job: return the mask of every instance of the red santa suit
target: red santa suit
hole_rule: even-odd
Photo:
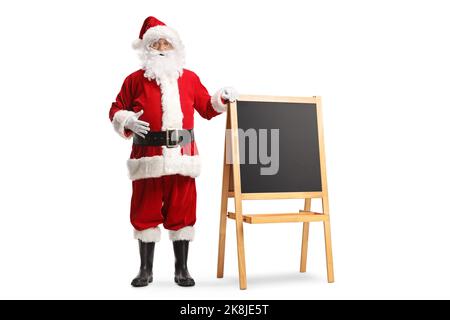
[[[196,215],[196,194],[195,179],[200,173],[202,167],[195,140],[185,145],[169,148],[165,146],[150,146],[133,144],[130,157],[127,163],[129,175],[133,186],[130,213],[131,222],[135,230],[135,238],[147,242],[157,242],[160,238],[159,223],[168,229],[171,240],[193,240]],[[143,112],[139,119],[149,123],[150,131],[164,131],[168,129],[194,129],[194,109],[204,118],[209,120],[226,110],[226,105],[220,96],[220,90],[212,97],[193,71],[182,69],[181,76],[176,79],[151,79],[146,76],[145,70],[139,70],[126,77],[121,89],[110,109],[109,116],[115,130],[125,139],[130,139],[134,134],[124,126],[129,117],[142,110]],[[174,44],[175,49],[183,48],[178,36],[173,30],[162,24],[151,23],[145,28],[145,22],[139,40],[144,41],[148,38],[164,37]]]

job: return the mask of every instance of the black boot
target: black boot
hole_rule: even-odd
[[[131,285],[134,287],[142,287],[146,286],[153,281],[153,275],[152,271],[155,243],[153,242],[145,243],[139,240],[139,247],[141,263],[139,272],[136,278],[132,279]]]
[[[180,286],[187,287],[195,285],[195,281],[190,275],[187,266],[188,251],[189,245],[189,241],[183,240],[176,240],[178,241],[173,241],[173,245],[175,257],[175,276],[174,281]]]

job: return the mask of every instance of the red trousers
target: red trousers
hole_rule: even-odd
[[[149,228],[153,228],[162,223],[166,229],[175,231],[188,226],[193,226],[196,221],[196,191],[195,178],[176,174],[153,178],[147,178],[132,181],[132,193],[130,215],[131,223],[136,230],[141,231]]]

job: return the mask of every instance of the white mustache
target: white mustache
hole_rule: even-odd
[[[161,51],[156,49],[150,48],[147,52],[147,53],[150,57],[163,56],[163,57],[172,55],[173,54],[169,51]]]
[[[165,78],[176,79],[181,75],[182,69],[184,62],[184,57],[179,55],[179,52],[175,50],[168,50],[162,51],[154,49],[149,47],[145,47],[140,53],[142,67],[145,71],[144,76],[150,79],[156,79],[158,86],[161,79]]]

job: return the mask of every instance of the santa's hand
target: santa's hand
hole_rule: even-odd
[[[126,120],[125,124],[125,128],[126,128],[132,131],[143,138],[145,138],[145,134],[147,134],[150,129],[149,127],[149,123],[137,119],[143,114],[143,110],[141,110],[130,117]]]
[[[221,97],[224,101],[229,102],[233,102],[238,98],[238,94],[237,90],[232,87],[224,87],[223,89],[222,87]]]

